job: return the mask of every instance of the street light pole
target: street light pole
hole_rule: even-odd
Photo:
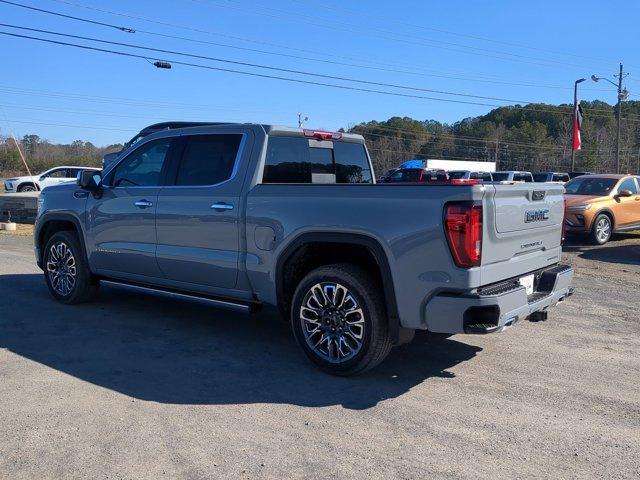
[[[572,128],[573,136],[572,134],[571,157],[571,172],[575,172],[575,152],[574,148],[576,137],[575,139],[575,134],[576,136],[574,124],[576,120],[577,101],[577,92],[578,84],[586,80],[582,78],[574,81],[574,96],[573,115]]]

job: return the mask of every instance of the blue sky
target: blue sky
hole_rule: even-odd
[[[635,99],[640,99],[639,1],[469,1],[465,2],[405,1],[273,0],[267,3],[244,0],[156,0],[152,1],[96,0],[11,0],[18,3],[138,30],[133,34],[106,27],[71,20],[0,3],[0,18],[2,23],[54,31],[226,59],[377,82],[526,102],[571,103],[574,80],[595,73],[612,78],[621,60],[631,74],[625,83]],[[390,96],[286,82],[177,65],[171,70],[159,70],[143,59],[124,57],[2,36],[0,54],[0,133],[35,133],[56,143],[83,139],[101,145],[127,140],[146,124],[168,120],[244,121],[296,125],[298,111],[308,115],[308,127],[335,129],[368,120],[402,116],[451,122],[488,112],[492,106]],[[287,77],[461,101],[502,105],[509,102],[413,91],[315,78],[100,44],[88,41],[58,38],[67,41],[160,58]],[[613,87],[588,81],[581,85],[581,98],[615,102]],[[0,31],[54,38],[48,35],[0,27]],[[156,34],[184,37],[191,41],[164,37]]]

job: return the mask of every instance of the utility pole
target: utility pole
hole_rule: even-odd
[[[308,120],[308,117],[301,113],[298,113],[298,128],[301,128],[304,123]]]
[[[571,167],[570,171],[573,172],[575,171],[575,152],[574,147],[576,139],[575,128],[575,122],[577,121],[576,117],[577,113],[577,92],[578,84],[586,80],[582,78],[574,81],[574,98],[573,111],[572,130],[573,134],[572,138],[571,157]]]
[[[621,120],[621,112],[623,95],[622,92],[623,68],[622,62],[620,63],[618,79],[618,88],[617,95],[618,93],[617,112],[617,122],[616,145],[616,173],[620,174],[620,142]]]
[[[596,75],[591,76],[592,80],[596,82],[600,80],[604,80],[614,85],[617,89],[617,93],[616,118],[617,122],[616,143],[616,173],[620,173],[620,142],[621,120],[622,101],[626,99],[629,93],[627,90],[622,88],[622,81],[628,74],[623,73],[623,66],[620,62],[619,69],[619,74],[614,76],[618,77],[618,82],[617,84],[607,78],[599,77]]]

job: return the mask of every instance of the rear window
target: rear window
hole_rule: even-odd
[[[310,146],[310,139],[295,137],[269,137],[263,177],[263,183],[372,183],[372,176],[364,145],[356,143],[341,142],[333,141],[333,148],[321,148]]]
[[[528,173],[514,173],[513,180],[513,181],[528,182],[532,182],[533,180],[532,175]]]
[[[567,174],[554,174],[553,177],[553,181],[556,182],[566,182],[570,180],[569,175]]]
[[[449,175],[449,179],[464,179],[466,172],[464,171],[451,171],[447,174]],[[469,177],[474,178],[473,175],[473,174]],[[476,177],[477,179],[477,174]]]
[[[549,176],[545,173],[534,173],[533,176],[534,181],[537,182],[546,182],[548,177]]]
[[[335,160],[337,183],[372,183],[372,174],[366,152],[363,144],[342,142],[334,142],[333,154]]]
[[[499,173],[495,172],[492,174],[494,182],[495,181],[505,181],[509,180],[509,174],[507,173]]]

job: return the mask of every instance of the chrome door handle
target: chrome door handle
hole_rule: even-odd
[[[233,205],[225,203],[226,202],[219,202],[212,205],[211,204],[211,209],[213,209],[220,212],[227,210],[231,210],[235,207]]]
[[[153,203],[149,201],[145,200],[139,200],[141,201],[137,201],[133,204],[137,207],[141,208],[145,208],[153,206]]]

